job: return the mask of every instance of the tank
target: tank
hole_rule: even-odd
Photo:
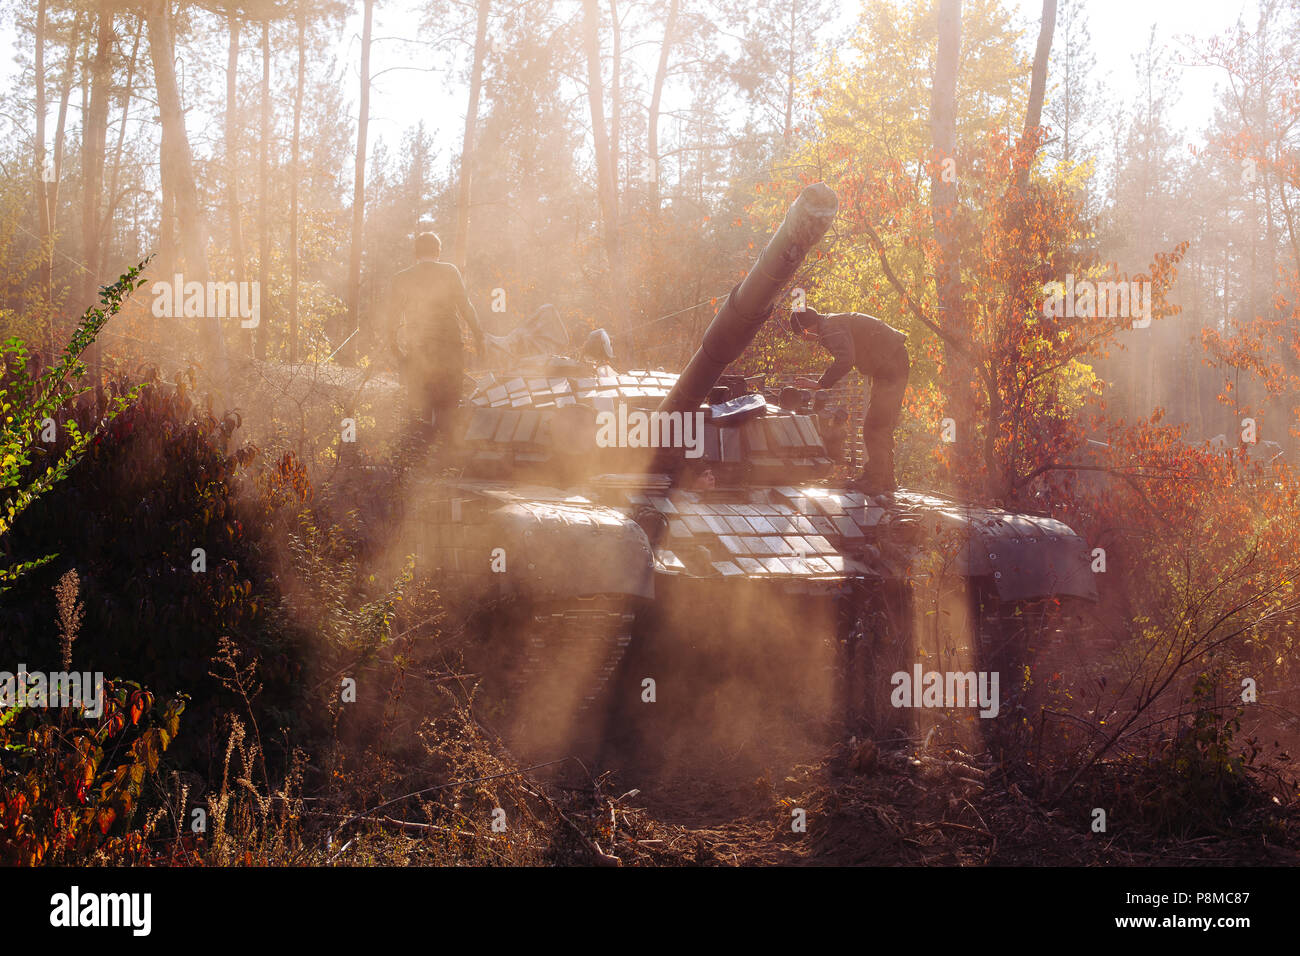
[[[819,716],[844,714],[880,729],[890,716],[879,707],[881,673],[950,654],[1003,663],[1029,610],[1097,596],[1085,543],[1068,526],[1049,517],[1012,513],[905,488],[887,498],[872,498],[827,480],[833,469],[804,393],[788,396],[786,409],[755,390],[755,381],[725,374],[770,316],[775,302],[837,213],[835,193],[820,182],[805,188],[745,278],[730,291],[681,374],[548,354],[504,358],[500,368],[479,373],[463,410],[456,478],[426,480],[414,498],[411,543],[419,570],[436,578],[446,598],[460,607],[475,607],[499,716],[532,743],[572,739],[574,733],[600,734],[615,687],[624,704],[665,686],[661,675],[687,673],[697,702],[747,670],[775,676],[774,692],[819,701]]]

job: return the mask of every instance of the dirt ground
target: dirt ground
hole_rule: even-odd
[[[629,765],[600,777],[596,788],[555,781],[574,812],[590,820],[601,848],[629,865],[998,866],[1289,865],[1300,864],[1300,813],[1277,806],[1265,828],[1262,818],[1242,821],[1234,831],[1183,838],[1158,834],[1146,823],[1111,819],[1107,833],[1093,833],[1088,808],[1046,808],[986,756],[882,748],[871,742],[845,742],[825,747],[820,759],[782,767],[779,761],[760,771],[743,755],[700,754],[699,762],[645,773]]]

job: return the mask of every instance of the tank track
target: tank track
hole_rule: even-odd
[[[573,689],[577,693],[560,693],[546,697],[557,709],[573,705],[574,698],[580,696],[576,703],[578,714],[589,712],[603,697],[631,641],[635,614],[624,609],[621,601],[586,602],[558,605],[534,612],[521,652],[521,659],[507,684],[512,698],[536,697],[524,691],[552,684],[576,674],[579,685]]]

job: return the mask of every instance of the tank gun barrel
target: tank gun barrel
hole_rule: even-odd
[[[805,187],[747,275],[732,289],[706,330],[700,346],[660,406],[660,411],[693,411],[699,407],[726,367],[743,353],[771,313],[776,298],[812,248],[827,231],[837,211],[838,201],[833,189],[820,182]]]

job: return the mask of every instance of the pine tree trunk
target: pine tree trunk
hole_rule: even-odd
[[[455,262],[464,274],[467,270],[469,217],[477,122],[484,61],[486,52],[486,38],[490,0],[478,0],[477,19],[473,62],[462,146],[456,217]]]
[[[621,153],[621,64],[622,60],[621,27],[618,14],[617,0],[609,0],[612,27],[613,54],[611,80],[610,164],[614,188],[613,210],[616,231],[620,220],[619,197],[621,192],[620,185]]]
[[[299,0],[296,12],[297,42],[298,59],[297,63],[290,176],[290,288],[288,344],[289,363],[296,364],[298,360],[298,344],[300,276],[299,232],[300,226],[299,191],[301,131],[301,121],[304,93],[306,49],[306,15],[304,7],[305,0]]]
[[[101,215],[109,91],[112,74],[110,57],[114,38],[113,13],[106,2],[101,2],[97,17],[96,43],[87,78],[89,86],[89,104],[83,120],[81,163],[82,167],[82,197],[81,220],[82,244],[78,304],[82,309],[96,301],[101,278],[95,270],[100,261]],[[102,380],[102,345],[97,341],[86,351],[92,387],[98,387]]]
[[[244,277],[244,254],[238,184],[239,153],[238,130],[238,67],[241,21],[232,8],[228,18],[228,52],[226,81],[225,140],[226,168],[226,199],[229,212],[232,264],[235,281],[243,283]]]
[[[369,67],[374,0],[365,0],[360,70],[360,96],[354,184],[353,207],[347,300],[348,304],[348,324],[343,337],[352,336],[340,359],[347,364],[354,364],[358,353],[361,261],[365,203],[365,178],[370,82]]]
[[[67,42],[65,63],[59,95],[59,108],[57,116],[52,160],[50,164],[51,181],[46,184],[50,225],[50,243],[44,255],[48,263],[51,280],[51,303],[53,296],[54,237],[58,219],[60,187],[66,136],[66,122],[76,70],[76,55],[80,45],[81,11],[75,14]],[[58,319],[51,318],[52,333],[58,333]]]
[[[650,164],[649,179],[650,210],[653,216],[658,216],[660,209],[660,162],[658,128],[663,88],[665,84],[671,49],[675,36],[676,22],[681,0],[671,0],[654,81],[649,113],[647,139],[647,150]]]
[[[104,220],[106,226],[111,226],[116,216],[118,206],[121,166],[127,124],[132,96],[140,42],[145,22],[141,18],[137,23],[122,93],[121,108],[121,119],[114,151],[108,190],[106,197]],[[106,234],[100,245],[100,259],[97,272],[103,276],[107,270],[108,238]]]
[[[798,35],[796,23],[797,3],[790,2],[790,20],[787,33],[787,58],[785,76],[786,84],[782,136],[783,147],[788,151],[792,142],[793,112],[794,100],[797,77],[796,72],[797,61],[796,56],[796,44],[804,41]]]
[[[612,310],[617,328],[625,329],[629,326],[628,301],[621,245],[617,219],[616,181],[612,164],[608,129],[605,125],[599,42],[599,11],[595,0],[583,0],[583,29],[588,71],[588,91],[597,169],[597,188],[607,257],[614,289]]]
[[[255,354],[258,359],[264,359],[271,321],[270,306],[270,263],[271,251],[269,217],[271,202],[269,183],[270,159],[270,142],[272,134],[270,81],[271,67],[270,26],[268,21],[263,21],[261,37],[262,70],[260,124],[259,189],[259,327],[244,332],[246,336],[245,348],[246,354]]]
[[[151,0],[146,12],[150,51],[157,92],[161,129],[160,168],[165,192],[163,214],[166,219],[168,204],[174,205],[176,225],[186,281],[208,282],[209,275],[206,251],[204,218],[199,203],[190,147],[174,66],[175,56],[170,13],[167,0]],[[227,377],[225,342],[220,320],[213,315],[200,320],[199,334],[203,351],[213,366],[218,385],[224,384]]]
[[[52,305],[52,282],[50,185],[52,170],[47,169],[46,131],[45,45],[47,21],[47,0],[39,0],[36,19],[34,42],[35,128],[35,148],[34,165],[39,237],[41,251],[38,272],[38,280],[43,308],[49,310]],[[53,356],[53,331],[51,327],[49,344],[51,360]]]
[[[1057,13],[1057,0],[1043,0],[1043,9],[1039,35],[1031,75],[1031,83],[1025,123],[1025,136],[1041,125],[1041,114],[1045,93],[1047,72]]]

